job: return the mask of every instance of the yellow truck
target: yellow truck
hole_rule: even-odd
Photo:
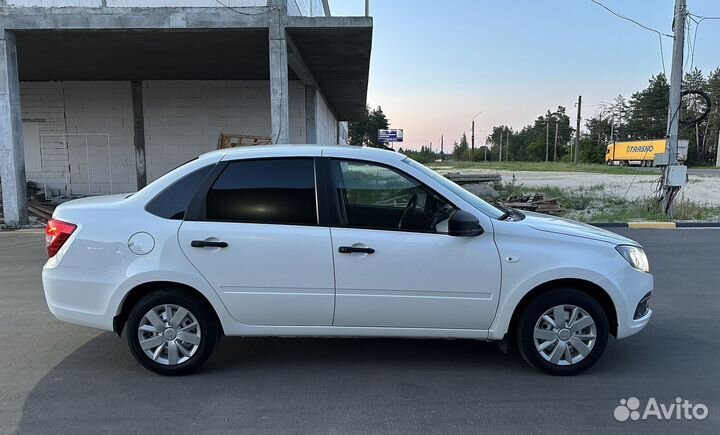
[[[610,143],[607,147],[606,154],[606,163],[609,165],[616,165],[627,166],[631,165],[638,166],[655,166],[655,156],[664,154],[666,150],[667,139],[657,139],[655,140],[630,141]],[[678,153],[683,161],[687,155],[688,140],[680,140],[678,146]]]

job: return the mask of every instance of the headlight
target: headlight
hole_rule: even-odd
[[[639,247],[630,245],[620,245],[616,246],[616,250],[629,262],[631,266],[643,272],[649,272],[649,263],[647,259],[646,255],[643,249]]]

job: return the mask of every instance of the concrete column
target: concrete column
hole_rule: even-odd
[[[305,86],[305,97],[306,137],[306,144],[318,144],[317,131],[317,108],[318,92],[316,87],[312,86]]]
[[[271,0],[268,5],[272,7],[268,14],[269,28],[269,51],[271,110],[271,131],[273,143],[284,144],[289,143],[289,122],[288,55],[285,26],[287,18],[287,10],[285,1]]]
[[[131,83],[131,89],[133,112],[134,140],[136,171],[137,190],[141,190],[147,184],[145,146],[144,112],[143,107],[142,81],[134,79]]]
[[[0,38],[0,177],[2,181],[2,193],[5,227],[16,227],[28,223],[24,153],[17,59],[15,36],[12,32],[2,31]]]

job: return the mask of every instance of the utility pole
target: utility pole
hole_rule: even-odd
[[[510,137],[510,130],[508,126],[506,137],[507,150],[506,151],[506,161],[509,161],[509,155]]]
[[[576,165],[579,161],[579,144],[580,140],[581,118],[582,96],[579,96],[577,106],[578,108],[577,113],[576,130],[574,162]]]
[[[678,165],[678,139],[681,102],[681,90],[682,82],[685,35],[684,35],[686,4],[686,0],[676,0],[675,6],[673,27],[674,35],[670,88],[668,120],[667,128],[668,134],[668,145],[666,150],[668,159],[663,176],[662,206],[666,214],[671,215],[673,199],[681,186],[676,185],[676,176],[672,176]]]
[[[719,168],[720,168],[720,132],[719,130],[718,137],[718,142],[716,148],[716,167]]]
[[[369,17],[370,15],[370,8],[369,4],[370,0],[365,0],[365,17]]]
[[[502,158],[503,140],[503,130],[501,127],[500,136],[499,146],[500,144],[499,153],[499,161],[502,162]]]
[[[554,155],[553,160],[554,162],[557,161],[557,150],[558,130],[558,123],[556,120],[555,127],[554,146]]]
[[[474,160],[475,140],[475,118],[481,114],[482,114],[482,111],[476,114],[472,119],[471,136],[471,156],[470,160]]]
[[[550,161],[549,160],[549,117],[546,116],[546,162]]]
[[[442,135],[441,136],[441,143],[440,160],[442,161],[444,158],[444,139]]]

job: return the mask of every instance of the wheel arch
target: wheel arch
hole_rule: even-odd
[[[224,334],[223,325],[214,306],[203,293],[189,285],[182,283],[171,281],[153,281],[142,283],[132,288],[125,296],[121,303],[119,312],[113,319],[113,331],[119,336],[121,335],[126,323],[131,309],[142,297],[153,291],[161,289],[173,288],[198,299],[210,309],[210,311],[215,317],[219,330],[219,334]]]
[[[578,290],[586,294],[596,300],[601,306],[607,317],[610,331],[613,336],[617,336],[618,326],[618,317],[617,310],[611,297],[605,289],[594,283],[586,280],[575,278],[565,278],[548,281],[538,285],[526,293],[515,307],[507,328],[506,338],[509,338],[511,333],[515,330],[521,314],[525,308],[532,300],[540,295],[559,288],[570,288]]]

